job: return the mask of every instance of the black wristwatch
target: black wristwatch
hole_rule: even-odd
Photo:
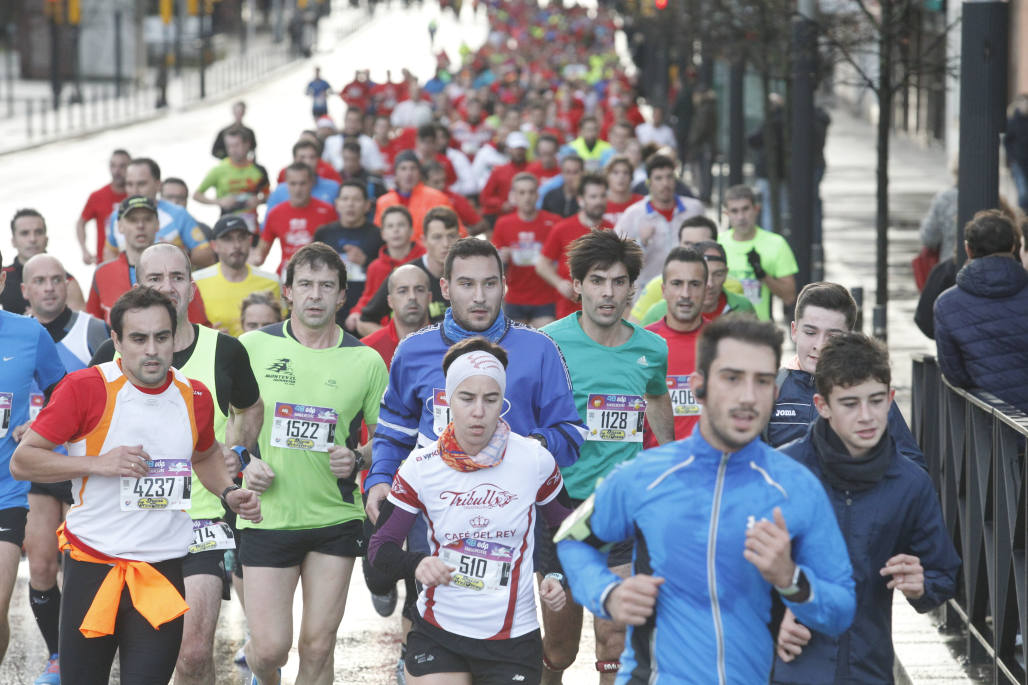
[[[240,485],[232,484],[226,488],[221,494],[220,498],[222,503],[225,508],[230,511],[234,511],[227,501],[227,496],[231,491],[241,490]]]
[[[364,465],[364,457],[358,450],[350,448],[353,453],[355,461],[352,474],[352,477],[356,477],[356,474],[363,469]]]

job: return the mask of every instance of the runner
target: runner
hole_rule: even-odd
[[[821,352],[829,340],[851,330],[856,322],[857,306],[848,290],[839,284],[828,282],[817,282],[806,285],[800,292],[795,310],[795,319],[791,324],[790,335],[796,346],[796,356],[780,372],[776,381],[779,387],[774,410],[766,430],[765,439],[773,447],[783,446],[804,436],[808,428],[818,415],[814,399],[816,391],[815,372]],[[925,458],[896,403],[892,402],[888,412],[888,431],[899,452],[927,469]]]
[[[300,248],[285,271],[284,295],[292,302],[292,314],[285,322],[242,335],[241,341],[249,353],[266,409],[259,440],[260,454],[275,476],[262,496],[265,518],[262,523],[241,522],[240,558],[243,568],[247,620],[251,634],[245,658],[254,675],[254,684],[273,685],[279,682],[278,670],[286,663],[292,641],[292,605],[297,582],[302,578],[304,602],[298,644],[300,658],[297,682],[331,683],[333,671],[333,654],[355,557],[363,555],[362,511],[355,479],[370,451],[368,444],[357,448],[361,419],[374,432],[388,371],[378,354],[335,325],[335,312],[345,299],[346,268],[333,249],[319,242]]]
[[[425,271],[429,275],[432,298],[429,308],[430,319],[434,322],[441,321],[449,304],[449,300],[439,278],[445,276],[445,268],[450,250],[458,239],[459,232],[458,219],[454,211],[448,207],[435,207],[425,215],[424,238],[426,253],[410,263]],[[368,303],[362,308],[357,328],[361,335],[367,335],[380,328],[383,320],[390,315],[391,311],[388,304],[386,284],[384,282]]]
[[[251,263],[257,266],[263,265],[276,238],[281,244],[281,260],[276,272],[281,278],[291,257],[301,248],[312,241],[315,231],[320,227],[335,221],[338,217],[333,206],[315,198],[311,194],[314,181],[314,171],[305,164],[295,162],[287,168],[286,179],[290,198],[267,213],[256,250],[251,256]]]
[[[593,229],[611,230],[614,226],[602,218],[606,208],[606,197],[607,181],[603,176],[588,174],[582,177],[578,191],[578,204],[582,207],[576,214],[554,225],[543,245],[535,266],[538,275],[559,293],[556,304],[556,317],[560,319],[580,310],[581,306],[573,287],[567,264],[567,254],[570,244]]]
[[[245,298],[240,306],[240,319],[242,331],[247,332],[261,329],[274,323],[281,322],[283,318],[282,306],[280,300],[267,292],[255,292]]]
[[[243,331],[239,317],[241,302],[254,292],[269,292],[277,299],[280,295],[279,279],[275,275],[257,268],[247,263],[251,250],[251,234],[247,225],[240,216],[228,215],[218,219],[213,229],[211,242],[218,257],[219,263],[193,273],[193,278],[204,302],[212,327],[237,338]]]
[[[505,403],[507,351],[479,336],[459,341],[446,354],[442,364],[452,415],[440,438],[413,452],[399,470],[379,516],[377,530],[369,546],[369,557],[381,572],[406,575],[412,572],[424,588],[418,597],[417,619],[409,636],[405,668],[411,683],[512,682],[539,683],[542,653],[532,582],[535,505],[554,529],[569,514],[567,498],[555,459],[538,441],[516,434],[501,417]],[[429,553],[402,550],[402,544],[422,512],[432,532],[426,536]],[[567,602],[560,580],[548,576],[540,586],[540,598],[555,611]],[[481,514],[483,498],[492,498],[487,519]],[[470,602],[476,608],[472,619],[466,609]]]
[[[500,217],[496,222],[492,240],[507,267],[507,291],[504,307],[505,314],[513,320],[539,328],[554,320],[556,313],[555,302],[557,295],[553,288],[537,274],[534,265],[539,257],[541,248],[554,226],[562,221],[560,217],[536,208],[539,180],[530,173],[521,172],[512,179],[510,193],[515,211]]]
[[[29,208],[16,210],[11,222],[12,235],[10,240],[17,254],[11,264],[3,269],[6,280],[6,287],[0,294],[0,305],[6,311],[19,314],[26,314],[28,305],[21,288],[24,264],[35,255],[45,253],[49,242],[45,220],[37,210]],[[85,309],[85,302],[81,288],[76,280],[71,274],[66,272],[68,302],[72,309],[80,311]]]
[[[242,128],[230,128],[221,135],[225,143],[226,157],[212,168],[194,190],[193,199],[202,204],[220,206],[221,215],[234,214],[241,216],[247,223],[251,231],[257,233],[257,207],[265,201],[270,190],[268,175],[265,168],[253,161],[251,154],[250,137]],[[215,199],[208,198],[207,191],[213,187],[215,191]]]
[[[150,199],[157,207],[159,224],[156,238],[161,242],[168,242],[185,247],[188,251],[195,268],[201,268],[214,263],[214,254],[197,222],[185,209],[158,197],[161,186],[161,168],[152,158],[138,158],[131,160],[126,170],[125,188],[128,196],[142,195]],[[114,260],[127,249],[126,239],[121,230],[118,213],[114,211],[106,223],[106,245],[104,249],[104,261]]]
[[[187,255],[177,246],[161,244],[148,248],[140,258],[138,286],[150,287],[167,296],[175,305],[176,319],[172,365],[188,378],[202,382],[214,399],[213,429],[216,440],[223,445],[222,454],[226,474],[231,477],[243,469],[250,490],[261,494],[270,483],[271,471],[259,458],[250,461],[248,451],[255,450],[263,416],[263,405],[246,350],[236,339],[207,327],[191,324],[185,316],[194,287]],[[193,520],[194,540],[184,561],[182,570],[185,580],[185,598],[191,609],[186,615],[182,644],[176,668],[176,682],[185,685],[214,685],[213,643],[225,578],[224,551],[235,548],[234,534],[222,521],[225,513],[218,499],[204,489],[194,473],[192,505],[187,512]],[[95,366],[114,360],[116,350],[113,342],[106,342],[92,359]],[[222,219],[241,222],[241,218],[229,216]]]
[[[772,590],[803,623],[833,636],[842,633],[852,621],[855,605],[851,564],[835,516],[820,484],[808,470],[761,442],[758,437],[773,407],[775,373],[780,359],[782,335],[774,326],[743,315],[729,315],[707,325],[701,334],[691,386],[703,406],[699,427],[688,439],[650,450],[612,472],[597,488],[593,496],[568,518],[557,537],[560,558],[568,574],[573,595],[599,617],[630,625],[618,682],[672,681],[721,684],[769,682],[772,665]],[[624,578],[610,571],[600,547],[630,536],[636,539],[632,576]]]
[[[189,608],[183,599],[182,558],[193,539],[193,527],[189,516],[191,472],[210,491],[219,493],[223,504],[245,518],[261,519],[257,494],[234,485],[225,470],[221,447],[213,435],[213,399],[204,385],[171,368],[176,308],[165,296],[149,288],[134,288],[119,299],[112,311],[112,340],[122,359],[72,373],[33,423],[12,462],[12,473],[19,478],[52,483],[71,478],[75,501],[59,533],[61,549],[65,551],[60,656],[63,671],[85,685],[108,683],[115,652],[119,651],[123,683],[169,683],[182,637],[183,615]],[[55,452],[55,447],[68,442],[68,455]]]
[[[305,95],[312,98],[312,116],[315,121],[320,117],[328,114],[328,104],[327,99],[328,95],[334,94],[330,84],[321,77],[321,72],[320,67],[315,67],[313,79],[307,85],[305,91]]]
[[[546,326],[543,331],[555,341],[568,363],[576,405],[588,432],[578,461],[561,469],[571,499],[579,502],[591,496],[597,480],[607,475],[617,464],[633,459],[642,446],[644,419],[649,423],[660,445],[674,438],[673,414],[666,381],[668,353],[666,343],[657,335],[623,320],[642,261],[642,251],[634,240],[617,236],[614,232],[594,230],[570,244],[568,263],[575,293],[582,299],[582,310]],[[542,611],[545,630],[544,648],[547,667],[545,682],[560,683],[560,673],[574,662],[579,645],[582,622],[582,606],[572,603],[559,612]],[[596,667],[602,683],[612,683],[624,642],[623,628],[599,618],[593,622],[596,635]],[[629,575],[633,541],[627,535],[625,541],[613,546],[606,565],[621,578]]]
[[[132,195],[120,205],[117,215],[119,234],[123,236],[125,250],[112,261],[103,264],[95,270],[86,307],[88,313],[109,322],[110,309],[119,297],[134,286],[137,277],[136,266],[143,251],[153,244],[159,228],[160,214],[157,204],[148,196]],[[207,323],[207,317],[201,296],[195,295],[190,302],[189,319],[195,323]]]
[[[47,648],[49,661],[43,674],[35,681],[36,685],[60,685],[58,661],[58,628],[60,593],[57,583],[59,552],[54,532],[61,523],[68,508],[73,502],[70,481],[59,483],[32,483],[28,494],[29,510],[25,531],[24,549],[29,562],[29,603]],[[108,328],[102,321],[87,314],[70,309],[67,304],[68,282],[66,272],[60,261],[50,255],[39,254],[26,261],[21,289],[35,318],[44,326],[56,345],[58,354],[65,369],[71,372],[85,367],[93,354],[109,336]],[[34,419],[44,404],[44,396],[36,387],[30,399],[29,419]]]
[[[667,384],[670,395],[674,417],[674,439],[679,440],[688,437],[699,420],[701,408],[690,388],[690,376],[694,373],[696,344],[704,323],[702,308],[705,295],[708,269],[702,254],[690,248],[678,247],[672,249],[665,261],[663,277],[663,291],[667,314],[662,319],[645,327],[665,339],[668,349],[668,367]],[[648,424],[644,440],[644,448],[654,447],[658,444]]]
[[[423,270],[409,264],[398,267],[387,279],[387,285],[389,304],[393,312],[388,325],[361,339],[361,342],[379,352],[388,368],[391,364],[396,347],[402,339],[428,325],[429,319],[428,311],[431,298],[431,291],[428,274]]]
[[[292,148],[293,162],[303,164],[315,170],[314,183],[311,190],[311,196],[328,204],[334,203],[339,192],[341,183],[337,178],[328,178],[320,174],[318,169],[320,147],[318,143],[305,139],[300,139]],[[289,186],[284,179],[270,192],[265,203],[265,209],[266,213],[289,199]]]
[[[10,475],[9,464],[17,443],[24,433],[31,418],[31,394],[42,389],[48,394],[66,371],[53,340],[39,323],[31,319],[0,310],[0,345],[3,351],[0,367],[0,479],[0,593],[0,663],[6,652],[10,635],[8,612],[26,531],[30,484],[18,482]],[[56,626],[60,595],[44,588],[45,602],[41,596],[38,615],[33,603],[34,614],[41,616],[40,629],[46,636]],[[59,682],[59,674],[55,680],[45,679],[55,669],[57,648],[48,642],[51,659],[41,679],[43,683]],[[37,584],[52,589],[52,583],[47,584],[44,577],[36,577]],[[5,287],[6,276],[0,273],[0,291]]]
[[[125,185],[126,170],[131,157],[126,150],[116,149],[111,155],[109,162],[110,183],[91,193],[76,223],[76,235],[82,254],[83,264],[91,265],[102,261],[106,236],[106,228],[109,216],[116,212],[118,206],[127,196]],[[86,226],[90,221],[94,221],[96,232],[96,251],[92,252],[87,245]]]
[[[632,192],[631,188],[634,169],[626,155],[616,155],[609,160],[606,166],[605,173],[608,183],[607,201],[604,219],[613,225],[616,225],[621,216],[628,207],[643,199],[643,196]]]
[[[678,240],[677,245],[683,247],[694,247],[700,242],[717,240],[718,228],[714,221],[702,215],[698,215],[689,218],[682,222],[678,229]],[[633,321],[641,322],[646,316],[650,307],[659,302],[663,302],[662,281],[662,275],[658,275],[647,281],[636,299],[631,312]],[[727,266],[724,272],[727,276]]]
[[[510,321],[502,312],[502,265],[494,246],[472,237],[458,240],[447,256],[443,272],[444,294],[453,299],[442,323],[432,325],[404,339],[397,348],[390,369],[390,384],[382,400],[379,425],[374,440],[374,461],[364,484],[367,515],[374,523],[399,465],[416,447],[426,445],[439,437],[450,420],[441,362],[448,348],[465,338],[481,335],[509,351],[511,362],[507,375],[511,390],[504,418],[515,433],[537,438],[554,456],[559,464],[568,465],[576,461],[584,431],[576,409],[564,360],[554,342],[534,329]],[[419,531],[410,540],[413,551],[426,546]]]

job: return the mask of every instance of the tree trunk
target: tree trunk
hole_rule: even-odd
[[[892,48],[890,20],[892,16],[893,0],[881,0],[882,25],[879,37],[879,82],[877,91],[879,110],[879,116],[877,130],[877,146],[876,233],[877,237],[876,252],[876,306],[882,309],[883,322],[887,320],[888,284],[888,247],[889,201],[888,193],[889,177],[888,165],[889,161],[889,141],[892,118],[893,90],[892,85]],[[883,323],[881,337],[885,339],[885,327]]]

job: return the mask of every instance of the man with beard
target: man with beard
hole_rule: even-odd
[[[774,404],[775,379],[781,356],[782,335],[772,324],[734,313],[708,324],[699,338],[696,369],[689,384],[703,408],[698,429],[687,439],[649,450],[613,471],[558,532],[558,552],[569,577],[573,596],[597,615],[629,626],[621,666],[623,679],[644,682],[658,675],[680,682],[767,683],[772,669],[772,595],[774,591],[802,623],[828,635],[839,635],[852,623],[855,607],[854,583],[847,549],[824,489],[811,471],[758,440]],[[608,569],[602,546],[631,537],[635,538],[634,574],[624,579]]]

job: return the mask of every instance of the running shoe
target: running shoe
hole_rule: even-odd
[[[396,679],[397,685],[406,685],[404,658],[402,655],[398,660],[396,668]]]
[[[392,615],[397,605],[398,599],[398,595],[395,584],[387,594],[380,595],[376,594],[371,595],[373,606],[377,613],[384,618]]]
[[[60,685],[61,680],[60,675],[58,656],[57,654],[52,654],[49,659],[46,668],[42,674],[34,681],[34,685]]]
[[[247,663],[245,653],[245,645],[239,649],[235,655],[234,659],[234,663],[240,666],[245,667]]]

